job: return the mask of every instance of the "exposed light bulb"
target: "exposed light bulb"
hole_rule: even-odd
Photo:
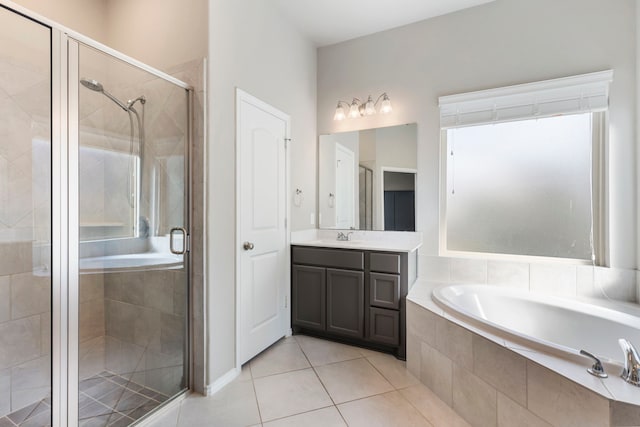
[[[383,114],[387,114],[391,112],[392,108],[391,103],[389,97],[385,94],[384,94],[381,106],[380,112]]]
[[[354,99],[350,107],[349,116],[351,118],[355,118],[360,117],[359,105],[358,104],[356,100]]]
[[[369,115],[373,115],[376,113],[375,106],[375,105],[370,95],[364,107],[364,115],[371,116]]]
[[[371,95],[369,95],[365,103],[359,99],[354,97],[351,103],[348,103],[344,101],[338,101],[334,115],[334,120],[339,121],[343,120],[347,117],[352,118],[356,118],[374,115],[378,112],[386,115],[392,111],[391,101],[385,91],[374,102]],[[380,103],[379,110],[377,107],[379,102]]]

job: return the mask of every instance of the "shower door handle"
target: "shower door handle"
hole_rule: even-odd
[[[171,253],[178,255],[182,255],[186,253],[188,249],[187,241],[188,237],[186,229],[182,227],[175,227],[170,230],[170,249]],[[174,236],[176,232],[180,232],[183,236],[183,242],[181,250],[175,250],[174,245]]]

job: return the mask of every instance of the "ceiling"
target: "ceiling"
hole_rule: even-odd
[[[495,0],[272,0],[290,20],[297,29],[309,38],[318,46],[324,46],[367,35],[471,7],[490,2]]]

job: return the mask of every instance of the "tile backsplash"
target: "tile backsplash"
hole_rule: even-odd
[[[636,270],[553,263],[533,263],[444,257],[419,255],[419,267],[418,274],[420,279],[447,284],[465,283],[484,284],[524,289],[537,292],[570,297],[608,298],[621,301],[634,302],[640,301],[640,281]]]

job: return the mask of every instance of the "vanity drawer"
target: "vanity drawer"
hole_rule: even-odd
[[[293,246],[292,253],[292,263],[297,264],[314,265],[326,267],[342,268],[360,270],[364,270],[364,252],[347,250],[317,248],[309,247]]]
[[[399,309],[400,293],[400,275],[377,273],[369,273],[370,283],[369,305],[373,306],[392,309]]]
[[[401,258],[399,254],[393,254],[370,252],[370,270],[372,271],[385,273],[400,274],[401,270]]]

